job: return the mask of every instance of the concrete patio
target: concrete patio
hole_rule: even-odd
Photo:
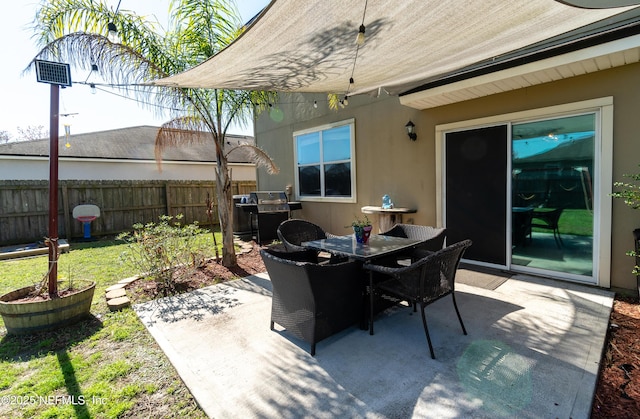
[[[413,315],[408,307],[394,307],[377,317],[374,337],[354,326],[319,343],[315,358],[308,355],[309,345],[289,336],[281,330],[269,331],[270,307],[270,282],[266,274],[255,276],[136,306],[136,312],[169,358],[201,407],[211,418],[337,418],[471,418],[589,418],[613,297],[612,292],[580,285],[520,275],[506,279],[461,269],[458,279],[480,279],[490,286],[483,288],[459,283],[456,296],[469,335],[462,335],[450,298],[440,300],[427,308],[427,317],[437,359],[430,358],[419,314]]]

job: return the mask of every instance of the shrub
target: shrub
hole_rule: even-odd
[[[640,174],[624,174],[623,177],[630,179],[630,181],[624,182],[614,182],[614,187],[619,188],[619,191],[612,193],[611,197],[623,199],[626,205],[633,209],[640,209]],[[632,273],[636,275],[640,275],[640,267],[636,264]],[[627,255],[634,257],[638,256],[635,250],[631,250],[626,252]],[[638,284],[639,294],[640,292],[640,278]]]
[[[205,232],[196,222],[182,226],[179,221],[184,217],[180,214],[174,217],[165,215],[161,216],[159,223],[134,224],[132,232],[122,233],[117,238],[124,241],[128,244],[126,251],[122,253],[121,257],[124,262],[130,264],[140,271],[140,275],[155,281],[160,292],[166,296],[176,293],[176,284],[188,278],[204,263],[206,252],[205,244],[197,236]]]

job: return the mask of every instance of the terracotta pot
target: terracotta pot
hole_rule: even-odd
[[[56,329],[76,322],[88,316],[89,314],[96,283],[92,281],[74,280],[75,284],[82,284],[82,288],[78,291],[58,298],[48,300],[29,302],[14,302],[19,299],[25,297],[34,290],[34,286],[22,288],[0,296],[0,314],[4,321],[8,334],[25,334]]]

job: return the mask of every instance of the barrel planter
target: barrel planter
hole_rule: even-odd
[[[74,323],[88,316],[90,312],[91,305],[96,283],[92,281],[74,280],[74,284],[79,287],[79,290],[55,299],[30,302],[15,302],[28,295],[34,290],[34,286],[25,287],[0,296],[0,313],[8,333],[17,335],[52,330]]]

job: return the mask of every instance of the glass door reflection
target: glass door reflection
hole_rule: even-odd
[[[515,124],[512,125],[512,235],[511,269],[551,271],[589,277],[593,277],[593,181],[595,153],[596,113]]]

